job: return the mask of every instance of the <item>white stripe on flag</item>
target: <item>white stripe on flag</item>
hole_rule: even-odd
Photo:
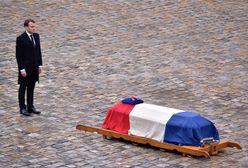
[[[175,114],[181,112],[185,112],[182,110],[171,108],[155,105],[143,103],[135,105],[135,106],[131,112],[129,117],[130,119],[130,125],[129,134],[148,138],[154,139],[158,141],[163,142],[165,129],[166,124],[173,114]]]

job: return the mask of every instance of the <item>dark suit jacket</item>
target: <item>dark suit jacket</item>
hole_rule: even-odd
[[[25,32],[16,38],[16,56],[18,67],[18,73],[19,71],[18,80],[18,84],[26,84],[34,82],[39,81],[39,66],[43,65],[42,64],[42,58],[40,45],[40,41],[39,34],[37,33],[33,33],[33,35],[36,45],[34,46],[31,41],[26,32]],[[21,69],[25,69],[27,75],[25,78],[21,75],[20,70],[23,70]]]

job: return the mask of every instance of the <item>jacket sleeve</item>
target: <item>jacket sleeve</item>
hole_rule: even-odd
[[[19,71],[26,68],[24,66],[23,55],[23,47],[20,37],[17,37],[16,42],[16,57]]]
[[[40,38],[38,33],[39,47],[38,45],[39,53],[39,66],[42,66],[42,56],[40,42]]]

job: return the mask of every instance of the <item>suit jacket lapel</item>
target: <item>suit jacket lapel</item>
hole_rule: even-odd
[[[24,39],[28,44],[33,46],[33,44],[26,32],[24,32],[23,35]]]

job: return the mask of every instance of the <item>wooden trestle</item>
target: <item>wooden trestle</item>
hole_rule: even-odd
[[[148,144],[154,147],[156,147],[168,150],[175,150],[182,153],[184,155],[182,156],[188,155],[199,156],[203,156],[206,158],[210,158],[211,155],[216,155],[220,149],[222,149],[228,147],[235,147],[238,149],[242,149],[240,145],[238,143],[232,142],[225,140],[221,140],[217,143],[213,143],[206,145],[202,147],[190,146],[181,146],[167,143],[163,143],[152,139],[136,136],[129,135],[120,133],[113,131],[101,128],[94,127],[90,126],[78,125],[77,124],[76,129],[81,130],[88,132],[95,132],[99,134],[103,135],[104,138],[108,137],[126,140],[132,142],[134,142],[140,144]]]

